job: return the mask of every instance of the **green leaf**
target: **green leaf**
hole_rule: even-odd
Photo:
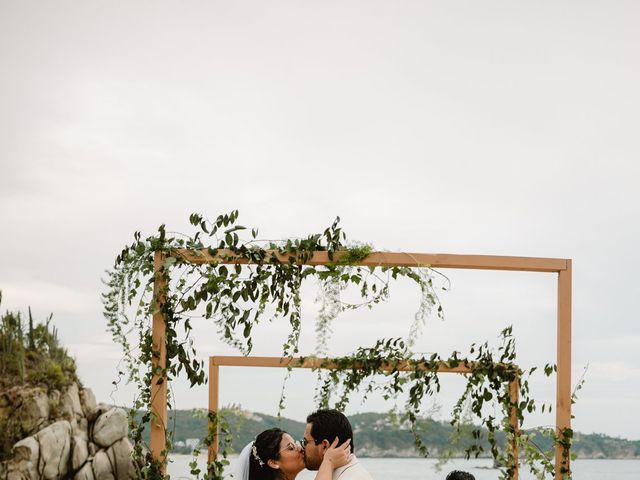
[[[235,226],[224,231],[225,234],[230,233],[237,231],[246,229],[246,227],[238,225]]]
[[[169,270],[176,262],[176,258],[169,256],[165,258],[164,264],[164,268],[165,270]]]

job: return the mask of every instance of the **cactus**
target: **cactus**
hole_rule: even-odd
[[[28,309],[29,319],[28,341],[28,349],[33,350],[35,349],[34,335],[33,328],[33,319],[31,309],[29,305]]]
[[[13,383],[22,384],[26,382],[43,385],[49,388],[61,389],[70,382],[77,380],[75,363],[64,347],[59,344],[57,327],[51,325],[52,315],[47,318],[45,322],[35,324],[30,307],[28,313],[28,323],[23,321],[20,313],[7,311],[0,315],[0,387]]]

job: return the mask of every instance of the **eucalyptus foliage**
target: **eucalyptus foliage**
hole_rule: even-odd
[[[433,367],[443,361],[450,365],[472,361],[477,367],[467,377],[467,386],[453,413],[453,423],[461,425],[466,405],[489,433],[491,455],[509,465],[492,434],[500,428],[522,441],[526,436],[509,430],[508,417],[510,409],[515,407],[519,420],[537,407],[529,396],[527,380],[520,382],[520,403],[511,406],[505,385],[517,375],[533,373],[518,371],[515,365],[515,344],[509,328],[503,332],[503,344],[494,357],[487,344],[470,348],[471,360],[459,358],[457,352],[447,359],[415,357],[410,350],[431,312],[443,316],[430,268],[382,267],[364,267],[356,265],[373,251],[370,245],[348,243],[338,219],[321,233],[277,242],[258,240],[258,231],[237,224],[238,212],[233,211],[210,221],[198,214],[192,214],[189,219],[194,231],[193,235],[171,234],[161,225],[157,234],[144,238],[136,231],[133,242],[123,249],[105,280],[106,291],[103,295],[104,310],[110,332],[123,349],[123,367],[116,384],[123,378],[137,385],[138,393],[131,412],[143,411],[141,421],[131,414],[130,423],[139,478],[163,479],[160,466],[143,447],[142,430],[152,420],[150,388],[155,373],[163,382],[186,376],[192,386],[206,383],[204,363],[198,356],[191,336],[193,319],[206,319],[216,326],[220,339],[247,355],[252,351],[252,329],[261,322],[287,322],[290,330],[282,345],[282,356],[298,355],[301,326],[301,284],[314,277],[319,285],[320,310],[316,325],[317,340],[316,355],[326,355],[333,320],[344,310],[373,306],[389,298],[391,282],[401,278],[409,279],[418,286],[420,293],[419,307],[406,339],[381,339],[372,348],[360,348],[352,355],[337,359],[342,369],[319,375],[318,403],[329,406],[331,392],[340,386],[342,392],[334,406],[345,408],[351,392],[364,387],[367,394],[379,388],[387,398],[409,395],[401,418],[411,424],[418,450],[427,455],[417,427],[422,400],[440,391],[440,383]],[[153,350],[151,317],[159,302],[153,296],[155,252],[163,252],[165,260],[158,274],[170,280],[161,305],[166,324],[166,368],[152,367],[152,359],[160,353]],[[229,435],[223,420],[212,414],[212,425],[221,430],[222,458],[210,463],[207,472],[199,472],[194,462],[192,473],[205,479],[221,479],[224,471]],[[408,361],[421,366],[409,372],[379,370],[382,363]],[[176,252],[180,249],[189,251],[196,258],[205,254],[218,259],[220,263],[188,263]],[[530,465],[542,462],[542,471],[552,464],[544,455],[532,448],[525,449]],[[326,251],[331,264],[323,266],[303,265],[318,251]],[[348,286],[355,286],[360,298],[356,304],[343,301],[341,295]],[[499,405],[503,413],[502,419],[484,415],[483,406],[490,402]],[[469,456],[481,454],[480,439],[466,451]],[[215,437],[214,428],[202,442],[208,446]],[[166,452],[171,448],[171,431],[166,431]],[[249,262],[245,265],[224,263],[232,258]],[[381,375],[387,380],[378,384],[370,380]],[[480,430],[475,428],[471,434],[477,439]],[[507,467],[502,474],[511,474]]]

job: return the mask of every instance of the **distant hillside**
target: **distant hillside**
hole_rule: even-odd
[[[270,415],[256,414],[238,409],[223,409],[223,415],[229,424],[233,437],[232,449],[237,453],[248,443],[254,439],[259,433],[268,428],[278,427],[288,432],[296,439],[301,439],[305,428],[304,423],[284,418],[278,418]],[[187,444],[193,445],[193,441],[187,442],[190,440],[203,438],[207,431],[207,424],[206,411],[200,410],[171,410],[169,414],[169,427],[174,430],[174,447],[172,451],[184,453],[191,453],[192,449]],[[146,436],[148,442],[148,432]]]
[[[357,454],[363,457],[414,457],[419,456],[414,447],[412,434],[406,427],[395,425],[386,413],[363,413],[349,416],[355,431],[354,442]],[[306,424],[293,420],[235,409],[224,409],[225,417],[228,421],[233,435],[233,451],[238,452],[262,430],[276,426],[287,431],[296,439],[301,439]],[[576,433],[573,452],[580,458],[614,458],[625,459],[640,458],[640,441],[630,441],[599,434],[584,434]],[[206,434],[206,419],[203,411],[184,410],[170,411],[170,425],[175,425],[174,442],[174,452],[190,453],[192,449],[187,446]],[[426,419],[420,424],[424,432],[424,440],[429,449],[430,456],[435,457],[447,449],[451,441],[453,429],[448,423]],[[538,439],[542,448],[551,448],[550,440]],[[464,451],[464,443],[459,446],[459,455]]]

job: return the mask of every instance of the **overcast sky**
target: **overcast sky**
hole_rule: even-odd
[[[322,231],[338,214],[350,239],[368,242],[381,250],[573,258],[574,264],[573,381],[590,365],[575,411],[574,428],[640,440],[640,367],[639,197],[640,5],[633,1],[529,2],[468,1],[427,2],[334,1],[252,2],[41,2],[0,0],[0,288],[3,292],[2,311],[31,308],[41,320],[52,311],[62,339],[77,360],[82,381],[103,401],[129,404],[133,392],[124,386],[112,393],[119,352],[106,331],[100,301],[104,272],[137,229],[149,235],[163,222],[169,230],[188,232],[188,215],[196,210],[210,217],[238,208],[242,225],[260,228],[262,238],[287,238]],[[448,270],[453,289],[442,295],[446,320],[430,319],[417,350],[449,354],[454,348],[464,352],[472,341],[496,340],[499,330],[512,323],[518,340],[519,363],[526,367],[555,361],[555,275]],[[411,284],[393,286],[391,302],[373,311],[353,312],[336,321],[331,354],[343,354],[383,336],[406,335],[420,297]],[[221,401],[268,413],[275,412],[283,372],[228,369],[222,372]],[[313,407],[312,374],[296,373],[289,386],[286,416],[301,419]],[[303,354],[314,351],[315,284],[304,288]],[[287,330],[278,325],[259,330],[256,354],[277,355]],[[203,355],[232,352],[217,339],[215,326],[200,322],[196,339]],[[207,392],[176,381],[177,407],[206,407]],[[451,380],[439,403],[443,419],[459,384]],[[356,400],[349,411],[383,410],[389,406],[376,398],[362,405]],[[554,382],[535,381],[538,397],[553,400]],[[553,423],[553,417],[539,416],[528,425]]]

